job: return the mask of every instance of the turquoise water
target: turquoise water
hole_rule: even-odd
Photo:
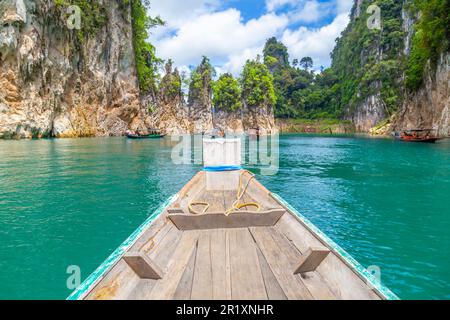
[[[86,278],[152,211],[170,195],[178,191],[201,167],[190,165],[174,165],[171,160],[172,143],[168,140],[128,141],[121,138],[83,139],[26,141],[0,141],[0,299],[63,299],[71,292],[66,286],[67,266],[80,265],[82,279]],[[257,176],[260,181],[287,200],[365,266],[376,265],[381,268],[383,283],[404,299],[450,299],[450,143],[446,141],[435,145],[409,144],[387,140],[344,137],[335,138],[290,135],[280,137],[280,170],[276,176]],[[257,173],[257,168],[249,167]]]

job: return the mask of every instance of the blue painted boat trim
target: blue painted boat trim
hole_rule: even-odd
[[[211,167],[205,167],[204,166],[203,171],[212,172],[216,172],[231,171],[235,171],[242,170],[242,167],[240,166],[213,166]]]
[[[399,300],[399,297],[395,294],[389,289],[383,285],[358,262],[348,253],[342,248],[327,236],[310,221],[287,202],[283,198],[277,194],[271,193],[274,198],[278,201],[290,211],[296,215],[310,231],[314,233],[319,237],[321,241],[327,244],[333,251],[341,256],[354,270],[358,272],[361,277],[371,286],[378,292],[388,300]]]
[[[168,199],[156,209],[154,213],[149,216],[142,225],[135,230],[102,264],[66,299],[69,300],[79,300],[84,298],[92,289],[106,274],[121,258],[131,247],[143,233],[160,214],[164,212],[165,209],[178,199],[178,194],[175,194]]]

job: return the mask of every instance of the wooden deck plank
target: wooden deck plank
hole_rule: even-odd
[[[211,239],[209,231],[200,232],[197,246],[197,250],[194,271],[193,282],[192,286],[191,299],[196,300],[210,300],[213,298],[212,277],[211,254]]]
[[[223,190],[224,198],[224,205],[225,211],[226,211],[231,208],[233,204],[236,200],[236,190],[225,190],[224,192]]]
[[[197,249],[194,249],[194,250],[188,263],[178,286],[174,295],[174,300],[190,300],[191,298],[193,279],[195,264]]]
[[[332,292],[331,290],[317,272],[309,272],[301,276],[300,274],[295,275],[298,281],[302,282],[306,287],[313,297],[314,299],[321,300],[335,300],[336,296]],[[287,257],[290,263],[287,267],[290,272],[294,273],[296,264],[300,261],[302,255],[298,250],[284,235],[279,232],[274,228],[269,228],[273,238],[282,251]]]
[[[155,286],[153,288],[149,297],[150,300],[165,300],[173,298],[193,252],[197,244],[198,238],[198,232],[192,231],[188,232],[183,232],[179,244],[174,253],[163,279],[156,282]]]
[[[166,276],[169,262],[173,255],[175,250],[178,245],[182,235],[182,232],[177,229],[174,225],[170,223],[168,231],[162,236],[155,236],[155,242],[151,246],[147,243],[143,252],[159,266],[162,270],[162,274],[163,280]],[[147,300],[153,288],[156,284],[158,280],[141,279],[137,284],[134,290],[129,295],[128,299],[133,300]]]
[[[152,222],[152,223],[143,233],[137,240],[134,245],[130,249],[130,251],[140,251],[146,246],[150,247],[152,243],[159,241],[155,237],[161,238],[161,235],[165,235],[169,229],[172,223],[167,218],[166,211],[164,213]]]
[[[249,228],[254,238],[276,278],[288,299],[299,300],[307,300],[314,299],[304,284],[298,281],[297,277],[293,273],[287,266],[291,266],[288,258],[280,249],[272,237],[271,232],[266,228]]]
[[[321,264],[316,271],[322,278],[338,299],[350,300],[357,299],[373,299],[377,300],[381,298],[367,286],[363,280],[349,267],[338,257],[332,251],[325,260]],[[305,252],[311,247],[325,245],[320,241],[299,222],[295,217],[290,214],[285,214],[278,223],[275,228],[285,235],[296,247],[301,253]]]
[[[254,241],[249,232],[248,229],[231,229],[227,231],[229,244],[230,256],[231,282],[231,291],[233,300],[268,300],[260,266]]]
[[[125,261],[121,260],[114,266],[114,271],[108,273],[102,281],[96,285],[94,289],[87,295],[86,299],[91,300],[122,300],[127,299],[128,295],[132,292],[138,283],[139,283],[140,279],[135,273],[127,264]]]
[[[194,201],[199,201],[209,203],[209,207],[207,212],[225,212],[224,199],[224,195],[223,191],[210,191],[206,190]]]
[[[226,230],[224,229],[218,229],[210,232],[211,238],[211,258],[212,280],[212,298],[216,300],[224,300],[231,299],[231,282],[229,273],[230,265],[227,243]]]
[[[267,295],[270,300],[288,300],[283,290],[277,280],[260,249],[257,247],[258,258],[260,263],[262,273]]]
[[[225,252],[226,256],[226,279],[228,287],[227,288],[227,295],[226,300],[232,300],[231,278],[231,265],[230,246],[230,240],[229,242],[230,235],[228,231],[225,231],[225,244],[226,248]]]

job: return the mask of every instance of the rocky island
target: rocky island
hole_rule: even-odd
[[[337,41],[332,54],[332,66],[319,72],[312,72],[312,59],[307,57],[291,61],[286,46],[275,38],[269,39],[260,57],[247,61],[238,80],[228,73],[218,75],[206,56],[186,79],[170,60],[164,62],[155,55],[155,49],[149,41],[149,29],[163,23],[162,19],[149,17],[144,2],[140,0],[89,1],[81,0],[1,0],[0,5],[0,138],[119,136],[129,129],[143,131],[149,128],[158,128],[169,134],[180,134],[206,132],[217,126],[237,133],[257,128],[261,132],[306,130],[299,118],[317,122],[314,131],[352,131],[388,134],[394,130],[432,128],[441,136],[450,136],[450,107],[449,0],[433,0],[379,1],[382,23],[380,28],[371,29],[364,27],[371,16],[371,1],[355,0],[349,24]],[[69,29],[67,20],[75,13],[69,10],[71,5],[75,5],[83,11],[81,29]],[[322,126],[331,120],[336,126]]]

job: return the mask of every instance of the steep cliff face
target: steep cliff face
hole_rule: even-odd
[[[273,109],[274,108],[261,106],[262,107],[254,108],[244,106],[243,110],[230,111],[218,110],[213,115],[213,121],[214,127],[218,127],[228,132],[241,133],[245,133],[252,129],[259,129],[260,134],[269,134],[277,130],[277,126],[275,124],[275,119]]]
[[[225,131],[240,134],[250,129],[260,129],[260,133],[271,133],[275,127],[273,109],[262,105],[250,107],[243,102],[241,107],[234,110],[221,109],[220,107],[213,108],[213,81],[214,69],[207,58],[203,58],[202,63],[192,72],[187,102],[184,98],[181,86],[182,81],[178,71],[172,67],[172,60],[165,65],[165,74],[161,80],[159,94],[155,100],[147,103],[154,106],[154,110],[150,110],[150,124],[168,134],[176,135],[185,134],[194,134],[210,132],[215,128],[220,128]],[[239,94],[238,99],[242,99]]]
[[[417,91],[407,91],[403,104],[399,110],[394,116],[391,123],[390,130],[398,131],[408,129],[434,129],[440,137],[450,137],[450,52],[445,52],[439,55],[439,59],[435,67],[432,66],[432,62],[428,60],[426,65],[422,84]],[[403,24],[403,28],[405,35],[404,54],[407,58],[411,55],[415,26],[421,17],[420,13],[409,12],[405,7],[413,1],[407,0],[402,14]],[[449,27],[447,25],[447,33]]]
[[[357,104],[353,112],[349,112],[349,116],[345,118],[352,121],[355,126],[357,132],[368,132],[371,128],[375,127],[378,123],[385,119],[387,115],[385,111],[385,106],[383,101],[380,96],[380,93],[375,95],[371,95],[362,102]]]
[[[181,89],[181,78],[177,69],[173,70],[171,61],[169,61],[164,68],[166,72],[161,81],[159,93],[156,101],[150,101],[149,105],[155,108],[155,110],[151,110],[150,123],[152,127],[160,129],[167,134],[172,135],[178,135],[190,133],[192,129],[192,125],[189,119],[189,110],[184,100],[183,93]]]
[[[188,101],[189,115],[189,119],[192,125],[191,130],[194,133],[198,133],[211,131],[213,129],[212,114],[212,86],[214,73],[214,69],[205,56],[200,65],[193,72],[190,83]]]
[[[338,76],[340,89],[339,96],[341,107],[344,112],[344,119],[352,121],[358,131],[366,132],[394,113],[401,101],[402,83],[401,57],[404,44],[401,21],[402,7],[401,1],[389,1],[385,0],[376,2],[378,9],[372,9],[373,2],[366,0],[356,0],[350,15],[351,20],[338,42],[332,54],[333,60],[333,69]]]
[[[367,0],[356,0],[351,13],[351,21],[339,40],[333,52],[333,69],[339,77],[340,101],[345,119],[351,120],[358,131],[367,132],[390,119],[391,124],[384,125],[383,133],[393,130],[438,128],[440,135],[448,135],[450,125],[448,121],[449,95],[448,41],[449,27],[445,21],[450,6],[448,0],[435,0],[431,1],[411,0],[399,1],[381,0],[374,3],[379,7],[380,28],[373,28],[373,19],[377,19],[377,11],[369,8],[374,2]],[[432,61],[437,52],[441,52],[439,62]],[[428,67],[423,69],[424,61]],[[437,36],[444,37],[438,40]],[[426,14],[422,14],[424,9]]]
[[[120,0],[108,1],[108,5],[101,6],[105,21],[94,33],[82,37],[77,30],[70,30],[66,25],[66,8],[57,6],[54,1],[42,0],[1,0],[0,8],[0,136],[24,138],[50,136],[61,137],[121,135],[128,128],[136,129],[144,126],[143,120],[146,116],[146,110],[142,109],[139,100],[139,89],[135,72],[130,11],[120,6]]]
[[[416,92],[406,97],[404,104],[395,117],[392,127],[395,130],[414,129],[418,128],[427,129],[435,129],[440,137],[450,137],[450,54],[442,54],[435,72],[429,70],[425,78],[425,84]]]

